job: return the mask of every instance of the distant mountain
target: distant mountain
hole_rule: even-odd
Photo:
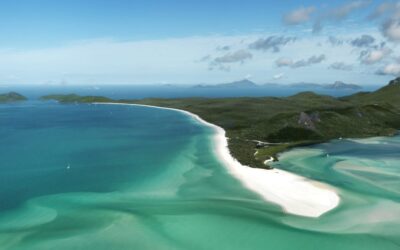
[[[362,87],[358,85],[354,84],[347,84],[343,82],[339,81],[336,81],[336,82],[332,84],[324,85],[323,87],[328,89],[345,90],[345,89],[352,90],[358,90],[362,89]]]
[[[347,84],[343,82],[339,81],[334,82],[336,83],[330,84],[325,84],[309,83],[299,82],[301,83],[296,83],[288,85],[289,87],[300,88],[322,88],[336,90],[358,90],[362,89],[362,87],[358,85],[354,84]]]
[[[193,86],[196,88],[245,88],[258,87],[258,85],[251,81],[247,79],[242,80],[226,83],[224,83],[212,85],[201,84]]]
[[[257,85],[257,84],[247,79],[227,83],[215,84],[200,84],[192,86],[195,88],[250,88],[259,87],[263,88],[274,87],[286,87],[291,88],[308,89],[312,90],[317,88],[320,89],[343,90],[359,90],[363,88],[359,85],[353,84],[349,84],[339,81],[337,81],[332,84],[322,84],[306,82],[293,83],[288,85],[275,83],[266,83],[261,85]]]

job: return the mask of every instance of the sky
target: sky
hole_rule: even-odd
[[[88,84],[92,85],[109,84],[144,84],[167,83],[176,84],[221,83],[244,79],[249,79],[257,83],[278,83],[285,84],[302,82],[315,83],[331,83],[338,81],[363,85],[382,85],[400,74],[400,2],[371,0],[329,1],[267,1],[249,0],[245,1],[187,0],[148,0],[144,1],[126,0],[66,0],[62,1],[36,0],[0,1],[0,84],[44,84],[65,85]]]

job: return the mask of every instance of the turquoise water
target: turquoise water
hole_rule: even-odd
[[[342,199],[341,206],[317,219],[307,218],[284,214],[278,206],[263,201],[255,194],[245,189],[225,169],[214,155],[212,141],[213,131],[180,112],[132,106],[66,105],[33,103],[0,106],[0,249],[220,249],[400,249],[400,211],[399,206],[400,138],[377,138],[359,141],[339,141],[308,148],[297,149],[284,154],[278,167],[329,183],[337,189]]]

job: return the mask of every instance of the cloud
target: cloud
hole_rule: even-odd
[[[215,49],[218,51],[228,51],[232,48],[230,46],[226,45],[224,46],[219,46]]]
[[[392,18],[384,22],[381,28],[382,34],[389,40],[395,42],[400,42],[400,18]]]
[[[322,14],[317,18],[313,26],[313,33],[318,33],[322,31],[323,27],[323,23],[327,21],[337,21],[335,22],[341,21],[345,19],[353,12],[369,5],[371,1],[356,0],[358,1],[352,1],[340,6],[336,8],[333,8]]]
[[[322,54],[318,56],[315,56],[317,55],[312,56],[307,59],[297,60],[299,61],[293,61],[292,59],[286,58],[281,58],[275,61],[276,65],[279,67],[286,67],[297,68],[310,66],[314,64],[318,64],[325,60],[326,58],[326,56]]]
[[[331,69],[345,71],[351,71],[353,70],[353,66],[349,64],[345,64],[344,62],[334,62],[336,63],[332,63],[329,67]]]
[[[280,58],[275,61],[275,62],[278,67],[280,67],[291,66],[293,64],[293,60],[288,58]]]
[[[316,56],[315,55],[311,57],[306,61],[311,64],[316,64],[321,62],[326,59],[326,56],[324,55],[322,55]]]
[[[222,63],[213,66],[214,72],[208,71],[208,65],[218,56],[223,58],[218,60],[229,60],[223,55],[237,51],[219,52],[214,51],[218,44],[223,45],[237,44],[248,36],[216,36],[176,38],[153,40],[130,41],[126,40],[122,41],[101,39],[82,41],[75,41],[60,47],[33,49],[0,49],[0,81],[8,84],[21,83],[41,84],[50,81],[56,83],[64,80],[71,84],[133,84],[137,83],[144,84],[164,81],[178,83],[188,83],[220,81],[226,80],[225,72],[231,70],[231,77],[240,79],[244,74],[253,73],[252,68],[236,67],[234,71],[233,63]],[[16,75],[19,79],[7,79],[6,75]],[[263,69],[255,72],[264,72],[266,62],[262,62]],[[249,41],[255,40],[258,36],[253,35]],[[200,59],[205,60],[200,63]]]
[[[377,71],[376,74],[381,75],[388,75],[399,76],[400,74],[400,64],[394,63],[392,63],[385,66],[385,67]]]
[[[367,18],[368,20],[372,20],[377,19],[383,16],[387,13],[394,9],[395,7],[396,9],[396,4],[392,2],[384,2],[377,6],[374,10]]]
[[[375,38],[373,36],[369,35],[362,35],[362,36],[355,39],[351,41],[351,45],[355,47],[369,47],[374,44],[375,40]]]
[[[386,18],[386,19],[383,23],[380,30],[381,30],[382,35],[392,42],[400,42],[400,2],[396,3],[392,2],[386,2],[377,7],[376,12],[373,16],[371,17],[376,18],[383,16],[387,17]]]
[[[249,49],[268,51],[266,50],[271,50],[276,53],[280,51],[281,47],[287,45],[288,43],[296,41],[297,37],[274,36],[270,36],[266,38],[265,39],[261,38],[255,41],[249,45]]]
[[[310,20],[311,14],[315,12],[315,7],[301,7],[301,8],[294,10],[286,14],[283,18],[283,22],[287,25],[297,25],[303,23],[304,23]]]
[[[210,71],[217,70],[226,72],[230,72],[231,71],[231,67],[229,66],[218,64],[220,65],[210,65],[208,69]]]
[[[230,71],[231,67],[225,64],[241,63],[242,64],[247,60],[251,59],[253,56],[249,51],[245,50],[239,50],[234,52],[228,53],[222,56],[214,58],[209,64],[209,70],[213,70]]]
[[[197,62],[205,62],[211,60],[211,55],[207,55],[203,57],[196,61]]]
[[[355,35],[346,31],[339,31],[332,34],[339,40],[344,41],[343,46],[333,47],[327,42],[328,36],[315,36],[307,35],[281,48],[280,54],[265,53],[248,49],[248,44],[260,38],[266,38],[275,34],[247,34],[231,36],[215,36],[193,37],[170,39],[135,41],[98,40],[94,41],[76,41],[63,46],[45,49],[33,49],[20,50],[16,49],[0,50],[0,81],[8,84],[25,83],[43,83],[50,80],[56,83],[64,80],[71,84],[130,84],[137,83],[144,84],[164,81],[178,83],[223,82],[229,79],[242,79],[244,75],[249,73],[253,75],[255,81],[265,81],[267,76],[271,81],[274,75],[282,72],[287,75],[281,81],[294,77],[288,74],[292,69],[307,64],[307,59],[313,55],[325,55],[326,59],[320,64],[316,64],[296,70],[296,78],[302,81],[321,82],[329,82],[332,77],[343,71],[338,71],[328,68],[333,62],[345,62],[354,66],[353,72],[344,75],[344,81],[351,81],[356,78],[368,84],[376,83],[381,77],[374,74],[377,69],[383,68],[386,64],[391,62],[392,56],[399,55],[400,47],[393,46],[392,54],[378,63],[371,66],[360,65],[361,60],[356,53],[362,50],[377,50],[381,48],[361,48],[356,50],[350,45],[350,41],[364,34],[372,35],[378,42],[381,37],[378,30]],[[252,54],[252,58],[240,60],[237,51],[242,49]],[[275,67],[275,61],[279,58],[290,58],[282,68]],[[216,51],[217,45],[221,46],[228,45],[232,47],[230,51]],[[7,75],[15,75],[18,79],[8,79]],[[213,62],[217,56],[222,63]],[[309,72],[318,66],[319,70]],[[368,72],[360,68],[368,68]],[[293,35],[281,34],[286,37]],[[321,43],[320,48],[315,45]],[[205,61],[199,63],[200,58]],[[281,65],[285,64],[281,59]]]
[[[376,40],[374,36],[366,34],[364,34],[360,36],[352,39],[346,38],[348,39],[341,39],[337,37],[332,35],[328,37],[327,41],[331,46],[335,47],[337,46],[341,46],[345,44],[347,45],[348,44],[354,47],[359,48],[368,48],[372,49],[373,48],[377,49],[381,47],[381,48],[385,46],[385,43],[377,44],[375,44]]]
[[[329,17],[332,18],[339,20],[340,20],[344,19],[348,17],[350,13],[354,11],[365,7],[370,4],[370,1],[363,1],[359,0],[357,1],[353,1],[343,5],[337,8],[332,9],[329,14]]]
[[[247,79],[248,80],[252,78],[253,77],[252,74],[249,74],[245,75],[244,79]]]
[[[322,20],[320,19],[318,19],[318,20],[314,22],[312,29],[312,33],[317,34],[321,32],[323,28],[322,24]]]
[[[344,41],[334,36],[329,36],[328,38],[328,42],[333,46],[339,46],[344,44]]]
[[[215,63],[234,63],[238,62],[242,63],[247,60],[252,58],[252,54],[246,50],[238,50],[238,51],[231,53],[225,54],[225,55],[220,57],[216,57],[214,60]]]
[[[392,53],[392,50],[388,48],[383,48],[376,50],[372,50],[362,51],[360,55],[361,62],[364,64],[374,64],[379,62],[383,60],[384,58]]]
[[[279,80],[283,78],[284,77],[284,73],[280,73],[273,76],[274,81],[275,80]]]

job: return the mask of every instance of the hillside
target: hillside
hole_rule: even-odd
[[[23,101],[28,99],[24,96],[18,93],[14,92],[8,92],[10,93],[0,94],[0,103],[14,102],[19,101]]]
[[[397,78],[389,82],[389,84],[381,88],[374,92],[361,92],[347,97],[343,97],[342,100],[350,101],[359,104],[363,104],[367,103],[372,104],[379,104],[392,105],[396,107],[396,108],[400,108],[400,78]]]
[[[291,147],[317,143],[333,139],[349,137],[362,137],[394,135],[400,127],[400,86],[396,81],[373,93],[366,93],[340,98],[316,94],[312,92],[304,92],[285,98],[268,97],[256,98],[198,98],[164,99],[120,100],[112,100],[102,97],[82,97],[74,95],[63,96],[59,95],[48,96],[43,99],[55,99],[61,102],[118,102],[144,104],[182,109],[197,114],[204,119],[225,129],[229,140],[229,148],[232,154],[243,164],[255,167],[268,167],[262,163],[271,156],[276,158],[277,154]]]
[[[49,95],[43,96],[39,99],[44,100],[55,100],[61,103],[85,103],[102,102],[106,102],[111,101],[113,100],[106,97],[98,96],[81,96],[74,94],[69,94],[65,95],[59,94],[57,95]]]

